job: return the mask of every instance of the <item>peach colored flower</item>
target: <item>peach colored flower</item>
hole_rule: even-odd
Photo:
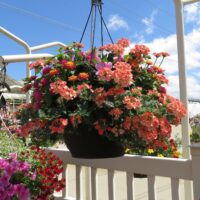
[[[95,88],[94,93],[95,95],[94,100],[98,107],[102,107],[104,102],[106,101],[107,95],[104,89],[104,88],[101,87],[96,89]]]
[[[122,39],[118,40],[117,44],[121,45],[123,47],[128,47],[130,45],[130,41],[129,40],[125,38],[120,38]]]
[[[64,132],[65,127],[68,125],[68,119],[60,118],[53,120],[50,126],[49,127],[50,131],[51,129],[51,133],[59,133],[63,134]]]
[[[57,81],[50,84],[50,91],[55,94],[60,94],[60,97],[61,95],[64,99],[68,100],[71,100],[75,98],[77,96],[77,92],[72,88],[69,88],[66,84],[66,82],[61,80],[57,80]]]
[[[133,82],[133,77],[131,69],[131,65],[130,65],[127,63],[119,61],[120,62],[118,62],[114,65],[115,69],[113,73],[113,78],[116,83],[120,86],[122,87],[126,87],[132,84]]]
[[[159,125],[160,135],[165,138],[167,137],[168,139],[171,135],[172,128],[170,124],[166,118],[160,118],[159,121]]]
[[[108,82],[112,80],[113,78],[113,70],[112,72],[111,68],[107,67],[103,67],[99,69],[97,73],[98,79],[101,81],[107,81]]]
[[[139,99],[136,98],[131,96],[132,97],[126,96],[125,95],[123,102],[123,103],[128,110],[135,109],[136,110],[142,105]]]

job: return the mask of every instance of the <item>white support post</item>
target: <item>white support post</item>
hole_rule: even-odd
[[[194,200],[199,200],[200,198],[200,143],[195,143],[197,144],[192,144],[191,147],[192,163],[192,169],[193,185],[193,190]]]
[[[18,37],[2,27],[0,27],[0,32],[5,35],[19,44],[24,47],[27,54],[31,54],[31,51],[29,45],[24,41]],[[29,68],[29,62],[27,62],[26,65],[26,76],[29,77],[31,76],[31,72]],[[26,100],[27,104],[30,100],[30,96],[29,93],[27,93]]]
[[[176,21],[177,41],[178,59],[179,75],[179,79],[180,95],[180,99],[184,104],[186,108],[187,109],[188,109],[187,85],[186,65],[185,60],[185,52],[184,33],[184,28],[183,9],[183,1],[181,0],[174,0],[176,12]],[[188,110],[187,110],[187,114],[182,120],[182,127],[181,125],[182,133],[183,157],[185,158],[190,158],[190,151],[189,146],[190,142],[189,133],[189,117]],[[191,188],[191,184],[188,180],[184,182],[185,192],[185,199],[191,199],[191,193],[192,195]]]
[[[180,96],[180,100],[184,103],[185,106],[188,110],[188,106],[187,87],[187,77],[186,73],[185,54],[185,49],[184,34],[184,30],[183,11],[183,4],[181,0],[174,0],[176,9],[176,19],[177,39],[177,45],[178,57],[179,77]],[[189,146],[190,143],[189,138],[189,122],[188,111],[187,114],[182,121],[182,134],[183,152],[183,156],[184,158],[188,158],[190,157]]]

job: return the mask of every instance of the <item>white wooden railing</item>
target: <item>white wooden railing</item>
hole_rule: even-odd
[[[180,179],[188,180],[192,180],[193,192],[193,197],[191,197],[191,200],[200,200],[200,143],[191,146],[191,159],[179,159],[165,158],[151,157],[130,155],[126,155],[122,157],[113,158],[105,159],[80,159],[72,158],[70,152],[65,149],[56,149],[50,148],[46,151],[52,151],[63,160],[65,169],[62,176],[66,178],[66,188],[62,192],[60,199],[72,199],[68,196],[69,192],[68,189],[72,188],[70,185],[70,181],[68,177],[67,168],[72,165],[76,166],[75,167],[75,184],[74,188],[75,192],[75,196],[74,199],[79,200],[99,200],[98,193],[103,192],[98,190],[97,177],[97,172],[98,168],[107,170],[107,198],[103,199],[113,200],[118,199],[116,195],[115,187],[115,171],[122,171],[126,173],[126,187],[125,191],[126,195],[123,199],[132,200],[136,200],[135,195],[136,191],[134,185],[135,182],[134,173],[143,174],[147,174],[148,200],[156,200],[156,184],[155,177],[159,176],[164,177],[169,177],[171,180],[170,188],[171,186],[171,194],[167,199],[177,200],[181,200],[180,193],[180,189],[179,185]],[[89,168],[89,175],[88,170],[84,170]],[[83,184],[89,184],[88,186]],[[184,200],[190,200],[189,198]],[[84,166],[88,168],[84,168]]]

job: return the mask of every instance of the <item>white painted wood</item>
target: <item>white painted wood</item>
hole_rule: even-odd
[[[114,170],[108,170],[108,195],[109,199],[108,197],[109,200],[114,200]]]
[[[200,0],[182,0],[183,4],[185,5],[195,3],[200,1]]]
[[[181,159],[165,158],[145,156],[129,155],[124,155],[123,157],[119,157],[106,159],[76,159],[71,157],[71,155],[68,150],[61,150],[54,148],[50,148],[48,149],[52,151],[63,160],[64,163],[68,163],[76,165],[93,167],[96,168],[100,168],[114,170],[136,173],[145,174],[149,174],[159,176],[167,177],[180,178],[188,180],[192,180],[191,164],[191,160],[185,159]],[[179,170],[174,170],[174,169],[178,169]]]
[[[33,51],[37,51],[43,49],[49,48],[54,46],[58,46],[65,47],[66,45],[64,43],[56,41],[57,42],[53,42],[40,45],[34,46],[35,47],[30,47],[30,49],[33,53]]]
[[[180,198],[179,183],[179,179],[171,178],[171,188],[172,200],[179,200]]]
[[[51,54],[45,53],[41,53],[39,54],[28,54],[12,55],[8,55],[2,56],[5,62],[8,63],[22,62],[35,60],[49,58],[54,56]]]
[[[130,200],[135,200],[134,195],[133,197],[134,191],[134,179],[133,181],[134,177],[133,179],[133,173],[126,172],[128,173],[126,173],[126,177],[127,191],[127,199]]]
[[[151,175],[148,175],[148,194],[149,200],[156,200],[157,199],[156,196],[156,189],[155,176]]]
[[[92,200],[96,200],[97,198],[97,188],[96,184],[97,186],[96,181],[97,169],[92,167],[91,170],[91,194]]]
[[[187,75],[186,71],[185,52],[184,29],[184,25],[183,6],[184,8],[183,0],[174,0],[175,7],[176,13],[176,27],[177,43],[178,57],[179,77],[180,97],[180,99],[183,103],[185,106],[187,110],[187,114],[186,115],[182,120],[181,126],[182,132],[182,153],[184,158],[190,158],[190,150],[188,147],[190,143],[189,132],[190,128],[189,127],[189,119],[188,104],[187,83]],[[184,181],[185,193],[185,198],[187,199],[191,199],[192,197],[191,185],[189,181]],[[189,1],[192,2],[192,0]]]
[[[191,145],[192,164],[192,171],[193,187],[193,192],[194,200],[200,200],[200,143],[195,144]]]
[[[91,175],[90,177],[90,171],[91,171],[89,167],[84,167],[84,171],[82,168],[82,170],[84,173],[84,181],[82,181],[82,188],[84,188],[83,193],[84,191],[83,198],[86,200],[90,200],[91,198],[90,193],[91,195],[91,190],[90,181],[91,177],[90,179]]]
[[[81,200],[81,186],[80,188],[81,184],[81,166],[80,165],[76,165],[75,169],[76,171],[76,200]]]
[[[193,181],[194,191],[194,198],[188,198],[191,200],[199,200],[200,196],[200,144],[196,144],[191,146],[192,160],[188,159],[183,159],[163,158],[146,156],[126,155],[122,157],[113,158],[105,159],[78,159],[72,158],[70,153],[66,150],[50,148],[46,149],[46,151],[52,151],[64,161],[62,162],[74,165],[78,165],[76,174],[80,174],[80,166],[86,166],[94,168],[92,174],[93,172],[93,182],[95,182],[94,178],[96,172],[96,168],[108,169],[108,182],[109,200],[114,200],[114,171],[123,171],[127,173],[127,195],[130,200],[135,199],[131,195],[132,173],[148,174],[149,198],[151,200],[156,199],[155,180],[155,176],[159,176],[168,177],[172,178],[171,187],[172,185],[172,190],[173,200],[177,200],[179,196],[178,183],[178,179],[183,179]],[[76,179],[79,181],[77,189],[78,194],[80,194],[80,177]],[[134,193],[134,180],[133,182],[133,195]],[[78,195],[77,199],[80,199],[80,195]]]
[[[68,196],[67,187],[68,183],[67,178],[67,165],[65,164],[64,163],[63,168],[62,178],[65,178],[65,187],[62,191],[62,197],[65,198]]]

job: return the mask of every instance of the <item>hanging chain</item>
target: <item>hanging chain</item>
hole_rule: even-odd
[[[104,41],[103,32],[103,26],[104,26],[112,43],[113,43],[113,41],[108,29],[105,22],[103,18],[102,4],[103,4],[101,0],[91,0],[91,8],[85,25],[83,31],[80,41],[81,43],[82,41],[90,19],[91,21],[91,26],[90,37],[91,49],[95,48],[94,47],[95,35],[96,28],[96,24],[97,12],[99,13],[100,17],[101,24],[100,22],[101,30],[101,45],[103,46]]]

